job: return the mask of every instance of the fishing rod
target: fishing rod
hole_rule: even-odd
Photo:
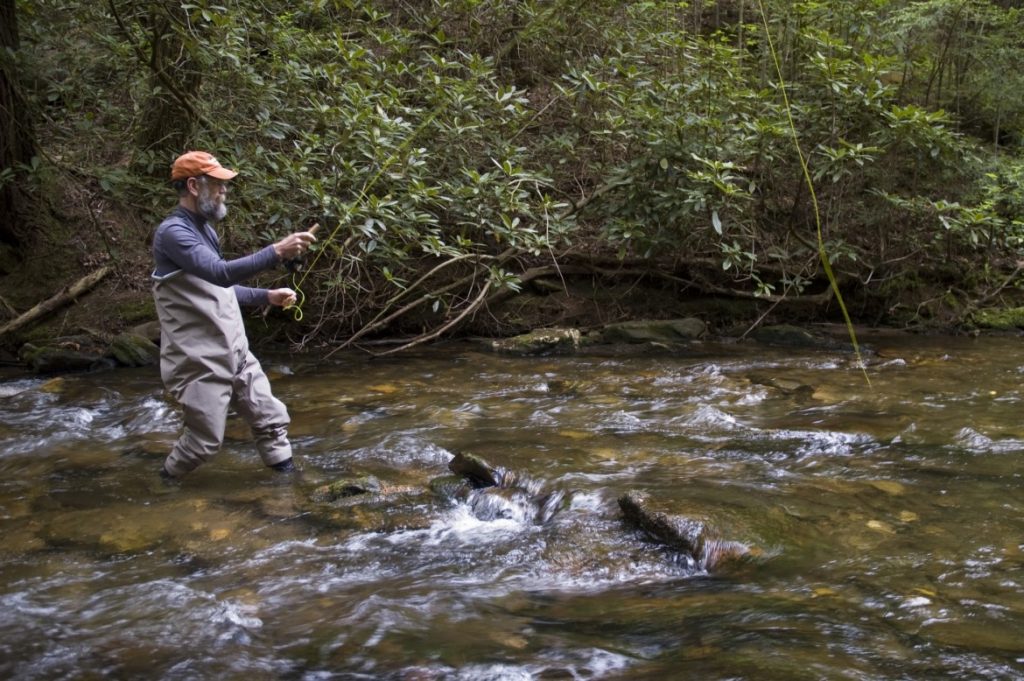
[[[757,0],[758,7],[771,57],[775,68],[791,135],[805,182],[811,198],[815,223],[819,259],[841,310],[852,344],[858,364],[870,389],[871,384],[857,339],[855,330],[830,263],[824,240],[819,205],[809,167],[800,142],[786,88],[786,83],[782,73],[780,61],[772,39],[766,12],[762,0]]]

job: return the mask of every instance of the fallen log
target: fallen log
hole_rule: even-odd
[[[23,327],[59,308],[71,302],[94,287],[108,275],[112,269],[108,266],[104,266],[99,269],[83,277],[70,286],[66,287],[50,298],[36,305],[29,310],[0,328],[0,336],[4,335]]]

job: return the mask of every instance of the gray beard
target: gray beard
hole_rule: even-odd
[[[226,217],[228,211],[225,203],[217,202],[216,198],[200,194],[197,203],[197,207],[200,214],[209,222],[216,223]]]

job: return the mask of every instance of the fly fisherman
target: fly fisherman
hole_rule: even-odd
[[[228,182],[238,173],[223,166],[209,153],[194,150],[178,157],[172,165],[171,181],[179,196],[179,206],[156,229],[153,244],[155,263],[153,292],[161,328],[161,375],[165,386],[183,408],[184,429],[159,472],[166,479],[179,479],[216,454],[223,442],[229,407],[233,407],[248,421],[264,464],[278,471],[295,470],[287,429],[291,419],[284,404],[273,396],[267,376],[249,349],[239,305],[287,307],[296,303],[296,293],[289,288],[263,289],[236,285],[241,281],[304,253],[315,239],[311,232],[297,232],[248,256],[228,261],[223,258],[214,226],[227,215]]]

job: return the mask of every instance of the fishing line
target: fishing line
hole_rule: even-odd
[[[829,260],[824,241],[818,201],[806,159],[799,141],[799,137],[795,124],[778,55],[771,36],[771,32],[762,0],[757,0],[759,10],[767,42],[777,75],[789,127],[805,181],[811,197],[815,222],[819,257],[831,288],[835,295],[843,316],[859,366],[870,388],[871,384],[856,336],[854,328]]]

